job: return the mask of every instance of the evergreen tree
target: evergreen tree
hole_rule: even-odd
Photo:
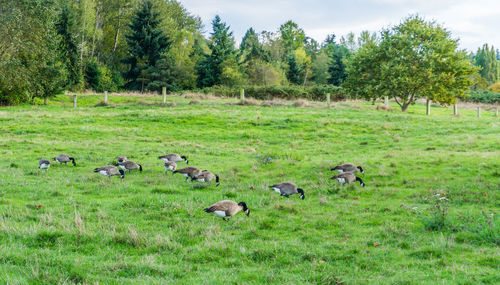
[[[130,30],[130,34],[126,36],[130,57],[124,61],[131,66],[124,76],[129,82],[125,85],[131,89],[140,90],[149,89],[148,86],[157,89],[155,81],[157,77],[158,72],[168,73],[165,69],[171,68],[163,64],[161,67],[155,65],[169,49],[171,44],[170,40],[162,31],[159,27],[160,23],[159,13],[154,9],[152,0],[144,0],[141,4],[139,9],[133,18],[129,26]]]
[[[333,50],[330,56],[330,59],[328,69],[329,76],[327,82],[336,86],[340,86],[341,83],[344,82],[347,77],[346,66],[345,61],[349,55],[349,50],[345,47],[341,45],[334,45]]]
[[[479,73],[483,78],[487,80],[488,84],[492,84],[500,80],[500,66],[499,62],[496,57],[497,57],[494,47],[489,48],[488,44],[484,44],[482,48],[479,48],[474,58],[474,64],[482,68]]]
[[[230,27],[225,23],[221,19],[217,14],[212,22],[213,33],[212,31],[208,46],[211,51],[210,55],[205,55],[197,65],[198,87],[206,87],[221,84],[225,77],[228,73],[239,73],[238,69],[235,58],[236,58],[236,53],[234,39],[231,31],[229,31]],[[231,74],[231,77],[236,78],[241,75],[236,74]]]
[[[289,82],[294,84],[299,85],[302,83],[301,77],[301,73],[302,73],[296,59],[296,57],[294,53],[290,53],[287,58],[288,68],[286,75]]]
[[[68,0],[64,0],[62,3],[62,9],[57,23],[56,24],[56,29],[59,40],[59,44],[58,46],[61,59],[68,74],[66,86],[72,89],[81,89],[82,79],[82,74],[80,64],[78,58],[78,46],[74,34],[75,26],[74,17],[71,9],[68,4]]]

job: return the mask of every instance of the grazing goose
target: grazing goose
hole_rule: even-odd
[[[364,173],[363,167],[359,166],[356,167],[356,166],[352,164],[341,164],[343,165],[338,165],[332,168],[331,167],[331,171],[337,171],[341,173],[354,173],[358,171],[359,171],[362,173]]]
[[[174,162],[178,162],[185,161],[187,165],[188,163],[188,161],[186,156],[179,156],[181,155],[174,153],[170,153],[172,154],[168,154],[161,156],[157,157],[165,162],[171,161]]]
[[[117,162],[120,163],[122,163],[128,160],[126,156],[118,156],[117,158]]]
[[[187,167],[177,170],[173,171],[173,174],[178,173],[179,173],[185,177],[186,177],[186,183],[190,177],[191,179],[197,177],[197,176],[202,174],[202,171],[199,169],[195,167]]]
[[[67,162],[72,162],[74,166],[76,166],[75,159],[67,154],[61,154],[53,158],[53,160],[59,162],[60,164],[65,163],[66,166],[67,164]]]
[[[220,217],[225,221],[229,221],[230,218],[242,210],[248,217],[250,212],[245,202],[241,202],[237,203],[233,201],[229,200],[223,200],[214,204],[209,207],[203,210],[208,213],[213,213],[215,216]]]
[[[121,179],[123,179],[125,174],[124,170],[120,169],[117,168],[117,167],[110,165],[111,166],[106,166],[94,169],[94,173],[95,172],[108,177],[109,179],[111,176],[120,175]]]
[[[365,184],[361,178],[357,177],[352,173],[345,172],[347,173],[342,173],[331,177],[331,179],[335,179],[339,182],[343,184],[347,183],[348,184],[355,181],[359,181],[361,186],[365,188]]]
[[[118,164],[120,165],[117,165],[124,170],[127,171],[131,172],[131,170],[139,169],[140,172],[142,172],[142,166],[139,164],[135,162],[128,160]]]
[[[39,170],[43,170],[44,169],[48,170],[50,166],[50,160],[46,159],[40,159],[39,162]]]
[[[300,198],[304,200],[305,197],[303,189],[297,187],[297,185],[293,183],[289,182],[282,182],[284,183],[275,184],[269,187],[273,189],[282,196],[289,198],[289,195],[298,194],[300,194]]]
[[[165,169],[165,173],[166,175],[168,171],[172,171],[172,172],[176,170],[177,165],[176,162],[170,161],[167,162],[166,161],[164,165]]]
[[[193,178],[191,178],[191,181],[205,182],[208,183],[215,179],[216,183],[216,186],[219,186],[220,182],[219,181],[219,176],[215,174],[215,175],[209,171],[205,170],[203,170],[201,174]]]

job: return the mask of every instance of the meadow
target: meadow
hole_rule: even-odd
[[[172,96],[164,107],[159,97],[110,97],[109,105],[99,104],[102,96],[79,97],[79,107],[73,110],[71,97],[60,95],[47,105],[0,107],[0,284],[361,284],[499,284],[500,278],[500,120],[487,111],[477,118],[474,110],[460,110],[460,116],[452,116],[450,108],[432,107],[432,116],[425,116],[425,106],[417,104],[406,113],[378,110],[368,102],[337,102],[331,109],[316,103],[314,107],[235,105],[236,99],[194,99]],[[195,188],[178,175],[164,174],[163,163],[156,157],[168,153],[187,155],[191,165],[220,174],[221,185]],[[249,218],[240,212],[228,222],[203,212],[204,208],[222,199],[245,201],[251,211]],[[113,164],[119,154],[142,164],[144,171],[127,174],[122,181],[117,177],[107,178],[92,172],[93,168]],[[329,168],[340,163],[362,165],[366,173],[360,175],[367,185],[337,186]],[[292,181],[305,190],[305,201],[294,195],[287,200],[267,187],[281,181]],[[38,159],[51,159],[61,153],[67,153],[76,158],[77,167],[53,164],[47,172],[38,171]]]

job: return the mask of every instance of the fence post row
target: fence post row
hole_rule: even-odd
[[[499,112],[497,107],[496,109],[495,107],[495,116],[498,117]]]
[[[163,104],[166,104],[166,87],[162,87],[163,100]]]
[[[477,117],[480,118],[481,114],[481,112],[480,107],[477,107]]]
[[[243,87],[240,91],[240,100],[245,100],[245,93]]]
[[[104,101],[107,105],[108,101],[108,91],[105,91],[104,97]]]
[[[457,104],[456,102],[453,106],[453,112],[455,116],[458,115],[458,109]]]
[[[430,112],[431,100],[427,99],[426,104],[426,114],[429,115],[430,115]]]
[[[77,106],[77,95],[74,95],[73,98],[73,107],[76,108]]]
[[[330,93],[327,93],[326,96],[327,101],[327,105],[329,108],[331,104],[331,100]]]
[[[389,103],[388,96],[385,96],[384,99],[384,103],[387,107]]]

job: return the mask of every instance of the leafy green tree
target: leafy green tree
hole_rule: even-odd
[[[285,23],[281,25],[279,29],[285,50],[288,52],[298,49],[299,47],[303,47],[306,41],[306,37],[303,29],[299,28],[298,24],[290,20]]]
[[[57,50],[57,37],[55,29],[55,22],[57,18],[54,0],[21,0],[17,1],[5,0],[0,0],[0,104],[7,105],[31,101],[34,97],[47,98],[53,96],[62,91],[65,74],[60,62]]]
[[[368,99],[375,99],[384,96],[392,97],[400,106],[402,111],[406,111],[409,105],[419,98],[426,98],[442,104],[450,104],[456,101],[457,97],[463,96],[468,90],[471,83],[470,75],[476,70],[472,65],[465,52],[458,50],[457,40],[451,38],[450,33],[445,29],[433,22],[428,22],[417,16],[410,16],[397,26],[382,31],[380,43],[368,42],[360,49],[348,63],[348,76],[344,86],[354,93]]]
[[[129,56],[125,61],[130,67],[124,77],[129,81],[126,85],[129,88],[144,91],[144,88],[148,89],[148,84],[152,84],[151,87],[155,86],[153,83],[159,68],[155,65],[169,49],[171,44],[170,40],[162,31],[159,27],[160,21],[158,12],[153,7],[153,1],[149,0],[144,0],[137,11],[129,26],[130,30],[130,34],[126,35],[126,39],[129,47]],[[168,66],[162,66],[163,69]]]
[[[488,44],[484,44],[483,47],[479,48],[474,58],[474,64],[482,68],[478,73],[490,84],[494,83],[500,80],[500,64],[496,57],[496,53],[494,47],[489,48]]]

